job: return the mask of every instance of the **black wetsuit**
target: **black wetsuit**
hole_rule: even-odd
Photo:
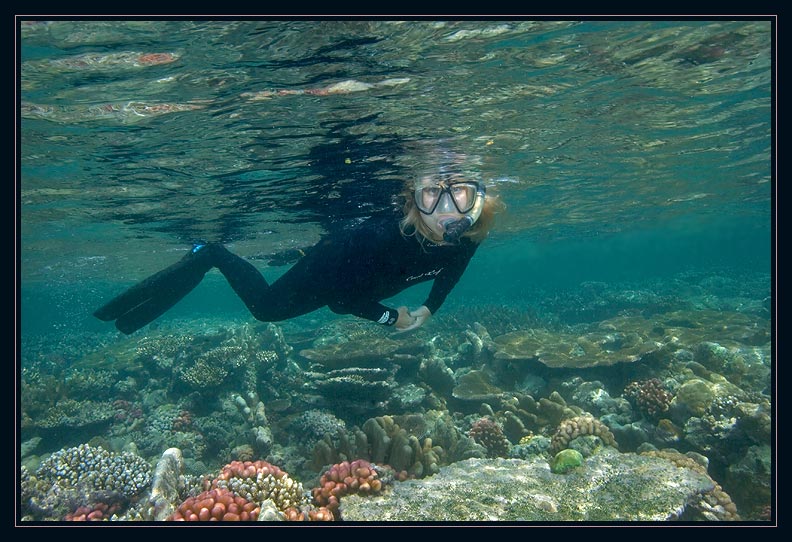
[[[222,245],[213,243],[197,246],[179,261],[136,284],[92,313],[104,322],[114,320],[117,328],[125,334],[133,333],[163,314],[196,287],[211,268],[217,267],[254,316],[261,321],[281,321],[311,312],[325,306],[340,314],[351,314],[387,325],[394,325],[398,318],[397,310],[381,304],[381,300],[392,296],[413,285],[430,280],[435,281],[424,304],[433,314],[438,310],[465,270],[478,245],[465,238],[455,245],[437,245],[425,239],[422,245],[417,236],[403,236],[399,229],[398,218],[391,216],[370,219],[351,231],[338,230],[324,238],[307,252],[293,267],[271,285],[250,262],[231,253]]]
[[[438,310],[465,270],[478,245],[465,237],[457,245],[438,245],[426,240],[421,244],[418,236],[403,236],[396,219],[370,218],[354,230],[326,237],[313,247],[290,269],[270,286],[251,263],[217,245],[212,245],[211,264],[220,270],[256,319],[264,321],[279,321],[305,314],[326,306],[336,313],[353,315],[387,325],[393,325],[398,317],[397,310],[379,303],[413,285],[430,280],[435,281],[424,304],[434,314]]]

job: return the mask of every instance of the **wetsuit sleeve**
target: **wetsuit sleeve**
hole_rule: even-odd
[[[457,260],[434,280],[433,285],[427,298],[423,305],[427,307],[433,315],[435,314],[460,279],[467,267],[470,260],[475,252],[477,245],[473,245],[472,249],[465,255]]]
[[[343,312],[376,322],[384,325],[391,326],[395,324],[398,319],[398,312],[395,308],[388,307],[376,301],[345,306]]]

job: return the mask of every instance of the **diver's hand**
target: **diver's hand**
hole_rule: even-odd
[[[402,332],[409,331],[421,327],[432,315],[431,311],[425,306],[421,306],[421,307],[409,312],[409,316],[413,319],[412,323],[405,327],[398,329]]]
[[[415,319],[410,313],[409,309],[405,306],[397,307],[398,318],[394,326],[398,331],[403,331],[407,328],[414,323]]]

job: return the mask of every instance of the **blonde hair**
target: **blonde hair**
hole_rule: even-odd
[[[414,196],[414,187],[409,182],[402,193],[405,200],[403,210],[405,215],[400,221],[400,230],[404,236],[419,235],[421,244],[427,239],[431,239],[431,232],[422,219],[421,212],[415,203]],[[476,243],[481,243],[488,235],[490,230],[494,223],[494,217],[496,213],[505,207],[498,197],[488,193],[485,198],[484,205],[477,221],[462,235]]]

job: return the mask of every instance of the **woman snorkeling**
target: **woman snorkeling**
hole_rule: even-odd
[[[424,176],[404,190],[403,217],[399,220],[390,215],[370,218],[353,231],[326,236],[306,253],[291,269],[270,285],[252,264],[216,243],[197,244],[178,262],[138,283],[94,312],[95,316],[104,321],[114,321],[121,333],[130,334],[159,317],[199,284],[208,270],[217,267],[256,319],[268,322],[285,320],[311,312],[325,306],[337,314],[350,314],[404,331],[419,328],[439,309],[464,272],[475,251],[488,234],[497,205],[497,199],[486,195],[484,183],[468,179],[460,173],[441,172]],[[415,311],[403,306],[396,308],[385,306],[380,302],[416,284],[430,280],[434,281],[427,299]]]

